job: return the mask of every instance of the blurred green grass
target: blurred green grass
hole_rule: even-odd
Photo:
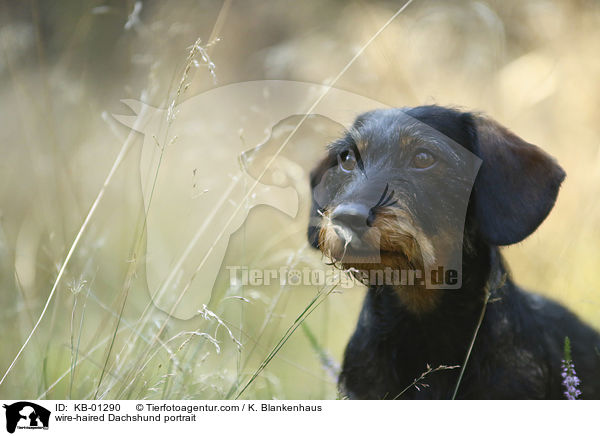
[[[131,17],[134,2],[61,1],[57,3],[2,3],[0,18],[0,148],[0,321],[2,327],[0,369],[4,374],[40,314],[66,254],[128,133],[126,128],[110,122],[103,114],[124,113],[119,99],[136,98],[146,89],[147,104],[164,105],[181,74],[190,45],[199,37],[206,42],[218,35],[222,41],[209,49],[220,85],[241,81],[271,78],[321,83],[335,77],[356,51],[401,5],[395,2],[260,2],[162,2],[143,2],[139,17]],[[595,327],[600,328],[599,248],[600,133],[597,128],[600,62],[600,6],[595,2],[530,1],[444,2],[416,1],[375,41],[341,79],[336,86],[398,107],[434,102],[485,111],[530,142],[537,144],[556,156],[568,175],[553,213],[533,236],[504,251],[517,282],[563,302]],[[228,271],[221,271],[210,309],[224,321],[243,345],[241,351],[215,319],[170,320],[151,304],[144,274],[144,211],[138,172],[142,138],[138,135],[106,192],[69,265],[38,331],[0,388],[2,398],[225,398],[246,382],[319,290],[315,287],[228,287]],[[336,398],[335,382],[321,364],[315,342],[339,361],[355,323],[364,291],[359,287],[330,295],[307,320],[312,337],[298,330],[243,395],[250,398]],[[273,210],[258,208],[252,210],[244,227],[232,237],[224,264],[274,268],[294,262],[300,267],[321,265],[319,254],[305,247],[305,222],[290,220]],[[199,68],[186,95],[193,96],[215,86],[207,71]],[[261,244],[265,230],[281,239],[265,256]],[[209,340],[197,333],[207,333],[219,341],[220,354]],[[324,143],[305,152],[317,159]],[[223,299],[237,294],[250,300]]]

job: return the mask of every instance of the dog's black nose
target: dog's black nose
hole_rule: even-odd
[[[345,227],[360,236],[365,232],[370,225],[369,221],[370,213],[370,208],[358,203],[345,203],[336,207],[331,214],[331,219],[334,225],[339,225]]]

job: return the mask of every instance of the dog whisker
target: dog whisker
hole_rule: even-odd
[[[383,201],[384,203],[383,199],[384,199],[386,195],[388,190],[389,184],[386,184],[386,185],[383,192],[381,196],[374,207],[378,207]]]

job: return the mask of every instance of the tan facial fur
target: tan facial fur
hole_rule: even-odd
[[[360,272],[379,271],[388,268],[395,270],[418,270],[425,271],[433,266],[436,260],[435,252],[432,243],[419,227],[414,224],[409,214],[400,206],[383,208],[378,210],[372,225],[362,236],[361,240],[374,250],[372,255],[361,257],[351,255],[345,243],[337,233],[327,210],[323,214],[321,228],[319,234],[319,246],[322,253],[334,263],[342,266],[346,269],[355,269]],[[440,291],[427,289],[422,285],[395,286],[401,301],[408,309],[416,313],[430,311],[435,307],[439,299]]]

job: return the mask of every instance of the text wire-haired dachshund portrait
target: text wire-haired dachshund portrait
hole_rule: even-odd
[[[518,287],[509,276],[498,247],[518,243],[534,232],[551,211],[566,173],[551,156],[485,116],[437,106],[425,106],[407,109],[383,109],[361,114],[343,137],[329,145],[327,156],[311,173],[313,200],[308,238],[330,263],[347,270],[369,287],[355,331],[346,348],[339,386],[342,396],[352,399],[563,399],[569,394],[562,368],[567,337],[580,383],[581,399],[600,399],[600,336],[563,306]]]

